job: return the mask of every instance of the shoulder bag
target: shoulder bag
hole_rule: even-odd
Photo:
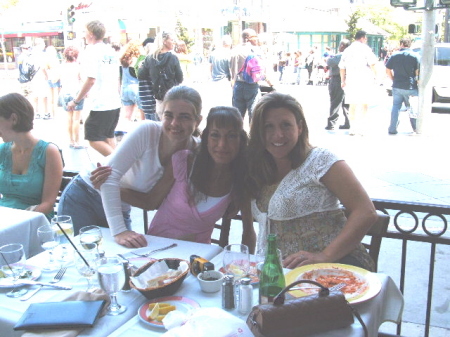
[[[350,306],[341,291],[331,291],[317,282],[309,280],[301,280],[293,283],[283,289],[275,298],[273,303],[254,306],[247,319],[247,324],[256,337],[300,336],[343,328],[351,325],[354,321],[353,314],[357,317],[363,328],[366,337],[368,336],[367,329],[357,310]],[[303,297],[285,301],[285,293],[291,288],[301,283],[309,283],[320,287],[318,294]]]

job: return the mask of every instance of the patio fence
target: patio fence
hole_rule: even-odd
[[[450,213],[450,206],[418,203],[403,202],[378,199],[371,199],[377,209],[391,216],[388,232],[383,237],[401,241],[400,272],[399,288],[404,295],[406,290],[415,292],[410,294],[419,296],[424,284],[426,285],[426,311],[424,319],[425,324],[425,337],[430,336],[430,326],[432,315],[432,310],[433,294],[443,297],[445,289],[434,289],[434,281],[437,276],[444,279],[449,276],[442,267],[436,268],[437,257],[436,253],[440,246],[446,248],[450,246],[450,231],[448,230],[448,221]],[[424,270],[423,266],[428,266],[427,275],[423,283],[417,280],[417,274],[412,274],[408,273],[408,268]],[[414,251],[414,242],[425,244],[429,251],[429,256],[417,256],[419,251]],[[401,323],[397,328],[397,335],[401,335]],[[447,255],[444,266],[448,268],[449,260]],[[421,308],[416,308],[418,315]],[[380,336],[389,336],[386,334],[380,334]],[[383,253],[383,245],[380,252]],[[396,256],[392,256],[393,261]]]

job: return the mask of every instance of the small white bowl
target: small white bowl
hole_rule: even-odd
[[[206,271],[202,273],[198,274],[197,278],[199,282],[201,290],[208,293],[217,292],[221,289],[222,281],[223,283],[224,274],[219,271],[212,270],[210,271]]]

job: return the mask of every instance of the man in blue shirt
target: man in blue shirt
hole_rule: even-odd
[[[393,135],[397,134],[399,111],[403,102],[408,109],[410,109],[410,121],[413,131],[416,132],[416,117],[417,111],[413,110],[418,108],[415,104],[410,104],[410,97],[412,96],[417,98],[418,94],[418,89],[417,82],[419,73],[420,63],[419,56],[410,49],[411,44],[411,40],[407,38],[400,39],[400,50],[392,55],[386,63],[386,72],[388,76],[393,82],[392,88],[393,104],[391,112],[391,120],[388,132],[389,134]]]

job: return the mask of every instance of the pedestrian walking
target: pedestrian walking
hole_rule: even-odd
[[[78,61],[79,50],[74,46],[70,46],[65,49],[63,54],[65,61],[61,66],[60,78],[62,87],[61,92],[61,96],[63,103],[63,107],[67,114],[67,129],[69,137],[69,147],[76,149],[82,149],[85,147],[80,144],[79,138],[80,116],[84,106],[84,99],[80,100],[71,111],[66,105],[76,97],[77,97],[81,85],[80,68]]]
[[[367,36],[365,31],[360,30],[355,35],[355,40],[343,53],[339,64],[341,79],[341,85],[345,92],[346,103],[350,104],[349,111],[350,122],[352,127],[349,132],[349,135],[364,134],[364,130],[367,126],[367,118],[368,104],[372,101],[375,88],[375,65],[378,59],[371,49],[367,44]]]
[[[222,38],[221,46],[217,46],[211,54],[209,59],[213,91],[218,95],[214,95],[214,102],[210,105],[213,106],[225,105],[223,106],[231,105],[231,76],[230,69],[231,47],[232,42],[230,36],[228,34]]]
[[[253,103],[261,96],[260,90],[258,82],[253,80],[244,78],[245,71],[242,71],[248,57],[252,55],[255,60],[260,59],[259,64],[255,64],[255,69],[259,66],[259,73],[261,70],[262,64],[260,56],[261,56],[261,52],[258,47],[258,37],[256,33],[253,29],[245,29],[242,33],[242,44],[233,50],[230,62],[230,69],[233,87],[232,104],[234,107],[238,108],[243,118],[248,110],[249,122],[251,122],[252,110]]]
[[[116,146],[114,136],[114,132],[118,122],[121,106],[119,88],[119,66],[118,59],[114,50],[109,46],[102,42],[106,31],[104,24],[97,19],[86,24],[86,41],[88,45],[83,56],[83,65],[87,78],[79,91],[78,95],[71,101],[67,105],[69,111],[73,111],[83,98],[89,93],[91,110],[84,124],[85,128],[85,136],[92,148],[104,156],[111,154]]]
[[[416,130],[417,104],[411,104],[411,102],[416,102],[418,97],[418,80],[420,65],[419,56],[410,49],[411,41],[409,38],[402,38],[400,41],[400,50],[394,53],[389,59],[386,64],[386,71],[387,75],[392,81],[392,91],[393,103],[391,113],[391,119],[388,131],[389,134],[394,135],[398,133],[397,129],[399,122],[399,112],[403,102],[408,109],[411,125],[414,133]]]
[[[341,59],[342,54],[346,48],[350,45],[350,41],[346,39],[342,39],[340,43],[339,48],[339,52],[337,55],[328,57],[327,60],[327,65],[330,70],[330,81],[328,87],[330,98],[330,114],[328,118],[327,126],[324,128],[327,130],[334,130],[337,122],[339,118],[339,111],[342,107],[343,114],[345,119],[345,123],[338,128],[341,129],[349,129],[350,127],[349,116],[348,118],[349,105],[345,101],[345,93],[341,86],[341,79],[340,74],[339,63]]]
[[[135,68],[137,71],[139,83],[139,96],[141,103],[142,110],[144,114],[145,119],[149,120],[160,121],[158,114],[156,112],[156,100],[153,93],[153,89],[148,68],[144,68],[144,62],[147,66],[149,63],[149,59],[146,63],[147,58],[152,58],[152,48],[154,44],[154,38],[148,38],[143,41],[142,45],[144,50],[144,55],[141,55]]]
[[[155,41],[156,47],[155,51],[151,55],[151,57],[147,57],[143,65],[145,72],[148,72],[152,85],[153,93],[156,99],[156,110],[159,115],[160,113],[160,107],[165,94],[169,89],[183,82],[183,74],[178,57],[172,53],[174,46],[173,34],[169,32],[163,32],[158,34]]]
[[[121,99],[125,114],[125,119],[129,122],[133,121],[133,114],[136,108],[139,110],[139,116],[142,121],[144,117],[141,107],[141,104],[139,94],[139,82],[134,66],[141,54],[141,44],[138,40],[133,40],[128,42],[120,58],[121,92]]]

